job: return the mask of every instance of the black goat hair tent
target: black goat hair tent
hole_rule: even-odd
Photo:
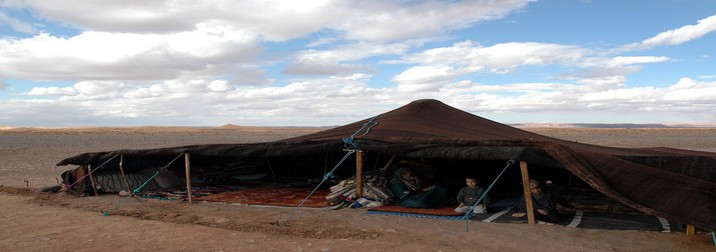
[[[427,158],[473,160],[515,160],[524,161],[538,168],[552,168],[565,169],[595,189],[612,199],[646,213],[708,229],[716,229],[716,153],[667,148],[616,148],[572,142],[543,136],[485,119],[449,106],[437,100],[417,100],[407,105],[365,120],[315,133],[288,139],[263,143],[198,145],[144,150],[123,150],[82,154],[62,160],[58,165],[91,165],[95,167],[107,162],[106,168],[99,169],[96,173],[119,173],[118,164],[110,165],[108,160],[120,154],[126,157],[124,168],[128,173],[148,167],[160,167],[179,154],[188,153],[192,158],[192,172],[197,158],[197,166],[215,167],[204,171],[218,171],[229,169],[229,163],[237,164],[249,160],[285,159],[289,163],[296,163],[308,156],[315,157],[305,162],[314,162],[324,174],[326,163],[322,157],[329,153],[340,153],[347,147],[357,148],[367,153],[375,153],[408,158]],[[302,166],[294,165],[293,175],[303,173]]]

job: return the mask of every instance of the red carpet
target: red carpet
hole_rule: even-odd
[[[286,206],[294,207],[299,205],[308,195],[312,189],[306,188],[288,188],[266,187],[258,187],[254,188],[248,188],[232,191],[213,194],[195,199],[201,201],[232,203],[255,205]],[[301,207],[327,207],[332,206],[325,200],[330,190],[324,189],[319,189],[308,199],[304,203]]]
[[[441,208],[435,209],[415,208],[411,208],[403,207],[395,205],[384,205],[369,209],[369,211],[374,211],[393,212],[402,213],[421,214],[426,215],[449,216],[453,216],[464,215],[464,213],[459,213],[454,211],[455,206],[446,206]]]

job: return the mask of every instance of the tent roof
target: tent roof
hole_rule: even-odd
[[[175,156],[181,152],[211,156],[240,157],[263,156],[273,157],[288,156],[299,156],[351,148],[410,157],[452,158],[502,160],[521,160],[546,166],[565,168],[596,189],[613,199],[647,213],[712,229],[716,229],[716,153],[703,152],[666,148],[619,148],[577,143],[544,136],[505,125],[456,109],[436,100],[417,100],[407,105],[371,118],[312,134],[266,143],[202,145],[146,150],[121,150],[112,152],[86,153],[62,160],[58,165],[99,163],[117,154],[125,154],[137,156]]]

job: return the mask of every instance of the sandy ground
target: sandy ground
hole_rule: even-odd
[[[365,209],[320,210],[230,205],[211,203],[193,203],[130,198],[108,216],[100,214],[121,202],[123,198],[111,195],[80,198],[62,194],[35,193],[35,188],[56,184],[60,173],[70,167],[54,167],[61,159],[85,152],[121,149],[149,148],[208,143],[236,143],[270,141],[309,133],[320,129],[302,128],[257,128],[239,127],[199,128],[177,127],[28,129],[28,128],[0,128],[0,247],[0,251],[306,251],[716,251],[711,235],[703,233],[693,236],[654,232],[593,230],[541,225],[486,223],[471,222],[467,233],[463,221],[440,220],[368,215]],[[623,147],[651,147],[662,146],[716,152],[716,129],[599,129],[531,128],[530,131],[573,141]]]

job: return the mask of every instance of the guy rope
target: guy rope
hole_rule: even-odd
[[[295,207],[293,211],[291,211],[284,222],[288,222],[298,209],[316,192],[325,181],[331,178],[335,177],[334,173],[337,169],[350,155],[355,153],[356,151],[361,149],[353,141],[358,134],[365,129],[365,132],[361,136],[367,135],[374,126],[378,124],[378,123],[374,121],[377,117],[376,115],[368,121],[369,122],[364,123],[362,127],[355,132],[349,137],[343,139],[344,149],[347,153],[343,157],[332,169],[332,170],[325,174],[322,180],[308,195],[308,196],[301,201],[298,206]]]
[[[152,180],[162,172],[166,172],[169,166],[174,162],[180,157],[184,155],[184,153],[180,153],[180,154],[163,167],[159,169],[151,176],[141,185],[132,191],[130,195],[127,196],[113,207],[109,210],[101,213],[104,216],[108,216],[122,204],[126,202],[129,198],[139,193],[144,186],[145,186]]]
[[[116,154],[110,158],[100,165],[95,168],[88,171],[88,173],[83,176],[75,181],[75,182],[68,186],[64,184],[60,190],[61,191],[66,191],[68,190],[80,182],[81,182],[86,178],[92,174],[92,173],[101,168],[106,164],[118,156],[120,154]]]

